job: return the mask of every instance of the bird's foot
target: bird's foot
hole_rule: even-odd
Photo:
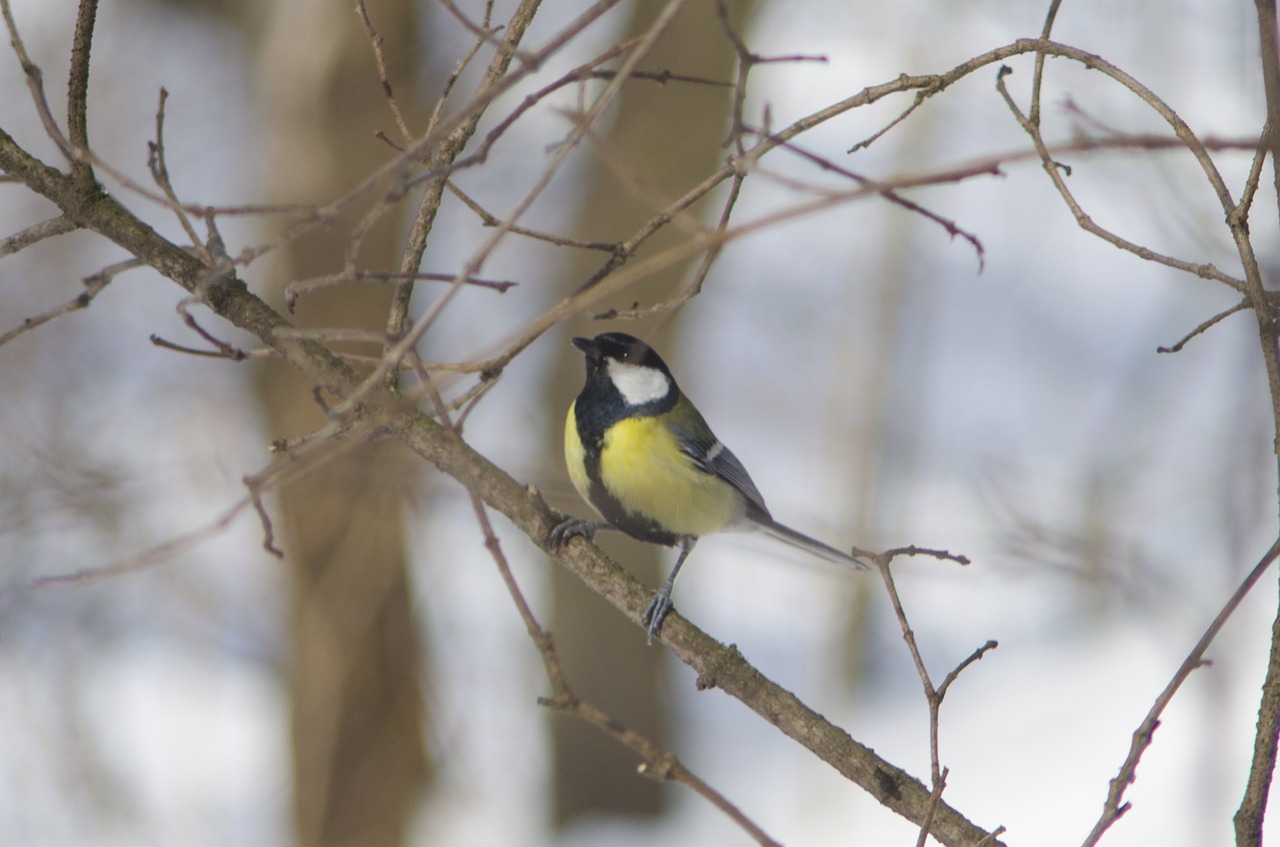
[[[553,528],[550,533],[550,540],[553,546],[561,546],[567,543],[574,537],[584,537],[588,542],[593,542],[596,533],[600,526],[597,522],[571,517],[562,521]]]
[[[662,589],[656,592],[643,613],[641,623],[647,626],[647,636],[646,643],[651,645],[662,624],[666,617],[673,608],[673,604],[671,600],[669,587],[664,585]]]

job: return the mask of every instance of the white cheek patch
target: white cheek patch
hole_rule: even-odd
[[[670,390],[670,382],[667,376],[659,370],[647,367],[626,364],[610,359],[607,363],[608,373],[613,383],[628,404],[636,406],[659,400],[667,396]]]

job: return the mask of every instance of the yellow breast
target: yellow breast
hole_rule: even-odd
[[[740,520],[743,510],[743,495],[718,477],[699,471],[681,451],[676,437],[655,416],[621,420],[606,432],[601,456],[600,475],[605,488],[629,511],[653,519],[665,529],[677,535],[701,536],[729,528]],[[576,478],[573,483],[582,491],[583,487]]]

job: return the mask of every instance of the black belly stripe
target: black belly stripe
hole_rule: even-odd
[[[608,410],[597,407],[598,411],[614,412],[610,415],[583,416],[578,414],[579,407],[575,406],[575,419],[579,438],[584,448],[584,465],[590,484],[588,496],[592,505],[610,525],[627,534],[642,541],[668,546],[678,545],[681,540],[679,536],[664,530],[652,520],[628,511],[623,506],[605,487],[601,481],[600,466],[604,435],[607,428],[623,417],[620,409]]]

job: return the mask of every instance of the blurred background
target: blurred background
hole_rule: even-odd
[[[1174,356],[1155,353],[1237,299],[1226,287],[1145,263],[1081,231],[1042,171],[1030,160],[1001,173],[909,195],[982,240],[984,256],[926,219],[874,198],[789,221],[728,245],[687,307],[638,322],[573,320],[518,357],[467,420],[468,441],[563,510],[584,516],[559,456],[563,415],[582,378],[569,336],[619,328],[650,339],[764,493],[776,518],[837,545],[942,547],[972,558],[969,568],[923,559],[898,565],[899,588],[935,680],[990,638],[1001,646],[959,678],[942,709],[941,750],[950,804],[1012,844],[1077,845],[1092,827],[1135,727],[1195,641],[1275,534],[1276,486],[1268,396],[1251,315],[1234,315]],[[747,836],[698,797],[636,776],[636,759],[608,737],[535,705],[547,683],[459,486],[395,446],[353,449],[271,500],[287,560],[267,557],[252,513],[164,563],[112,579],[33,588],[32,579],[115,563],[217,520],[244,492],[240,479],[268,463],[267,443],[319,425],[309,386],[279,365],[192,358],[152,346],[149,335],[199,347],[176,310],[184,292],[148,270],[119,275],[92,305],[0,348],[0,845],[532,845],[747,844]],[[100,156],[145,185],[159,89],[167,88],[166,155],[178,196],[207,205],[329,201],[392,155],[375,130],[396,138],[362,24],[349,3],[231,0],[119,0],[100,9],[91,82],[90,141]],[[653,738],[785,844],[914,843],[915,830],[730,698],[694,689],[694,675],[497,517],[502,546],[541,622],[554,631],[577,693]],[[928,779],[927,710],[918,679],[880,584],[749,538],[727,535],[701,542],[675,593],[680,611],[889,761]],[[731,1],[729,17],[757,54],[826,58],[755,67],[745,117],[776,128],[899,74],[941,72],[978,53],[1040,32],[1046,3],[790,3]],[[1251,594],[1167,712],[1107,845],[1226,844],[1246,778],[1276,596],[1274,573]],[[731,102],[724,87],[633,82],[521,223],[584,240],[616,242],[723,162]],[[1053,37],[1110,59],[1164,97],[1203,138],[1255,136],[1264,120],[1253,4],[1184,0],[1161,4],[1067,0]],[[846,114],[800,137],[802,147],[876,179],[917,173],[1030,147],[995,89],[995,64],[937,96],[869,149],[845,153],[909,106],[908,95]],[[1185,152],[1068,155],[1076,196],[1100,224],[1153,249],[1240,274],[1218,202]],[[461,360],[496,348],[600,268],[608,254],[507,237],[483,272],[521,285],[505,294],[466,289],[423,342],[427,361]],[[424,0],[369,0],[400,106],[416,131],[474,38],[443,6]],[[521,199],[570,130],[580,91],[571,85],[520,120],[458,188],[499,218]],[[52,238],[0,263],[0,332],[79,294],[82,278],[125,256],[95,236]],[[1065,60],[1048,60],[1043,104],[1050,141],[1086,131],[1161,132],[1165,127],[1129,92]],[[709,2],[690,4],[641,67],[731,82],[736,59]],[[647,26],[659,4],[627,2],[612,10],[488,113],[482,134],[537,88]],[[243,278],[278,303],[285,283],[340,270],[352,217],[250,265]],[[13,14],[61,116],[75,4],[13,0]],[[758,220],[806,197],[800,186],[848,187],[800,157],[777,151],[747,183],[734,220]],[[388,288],[374,282],[304,298],[299,323],[383,329]],[[423,271],[455,273],[488,235],[477,215],[449,194],[429,240]],[[48,163],[60,162],[34,114],[16,58],[0,55],[0,126]],[[54,214],[17,185],[0,185],[0,236]],[[671,552],[610,538],[606,549],[652,586],[671,564]],[[385,220],[361,248],[362,267],[394,268],[407,218]],[[222,216],[219,227],[233,255],[281,230],[280,219]],[[1252,229],[1263,267],[1276,266],[1276,200],[1264,177]],[[689,282],[695,264],[647,280],[609,308],[659,303]],[[537,48],[581,12],[581,4],[546,0],[524,44]],[[169,213],[111,182],[107,187],[169,238],[187,240]],[[719,215],[720,192],[648,249],[667,247]],[[1033,60],[1011,60],[1010,89],[1026,108]],[[1217,161],[1238,196],[1250,157],[1224,152]],[[205,326],[234,344],[250,342],[205,313]],[[422,283],[414,307],[423,311],[440,292]],[[488,52],[458,84],[470,92]],[[457,4],[478,22],[481,3]]]

